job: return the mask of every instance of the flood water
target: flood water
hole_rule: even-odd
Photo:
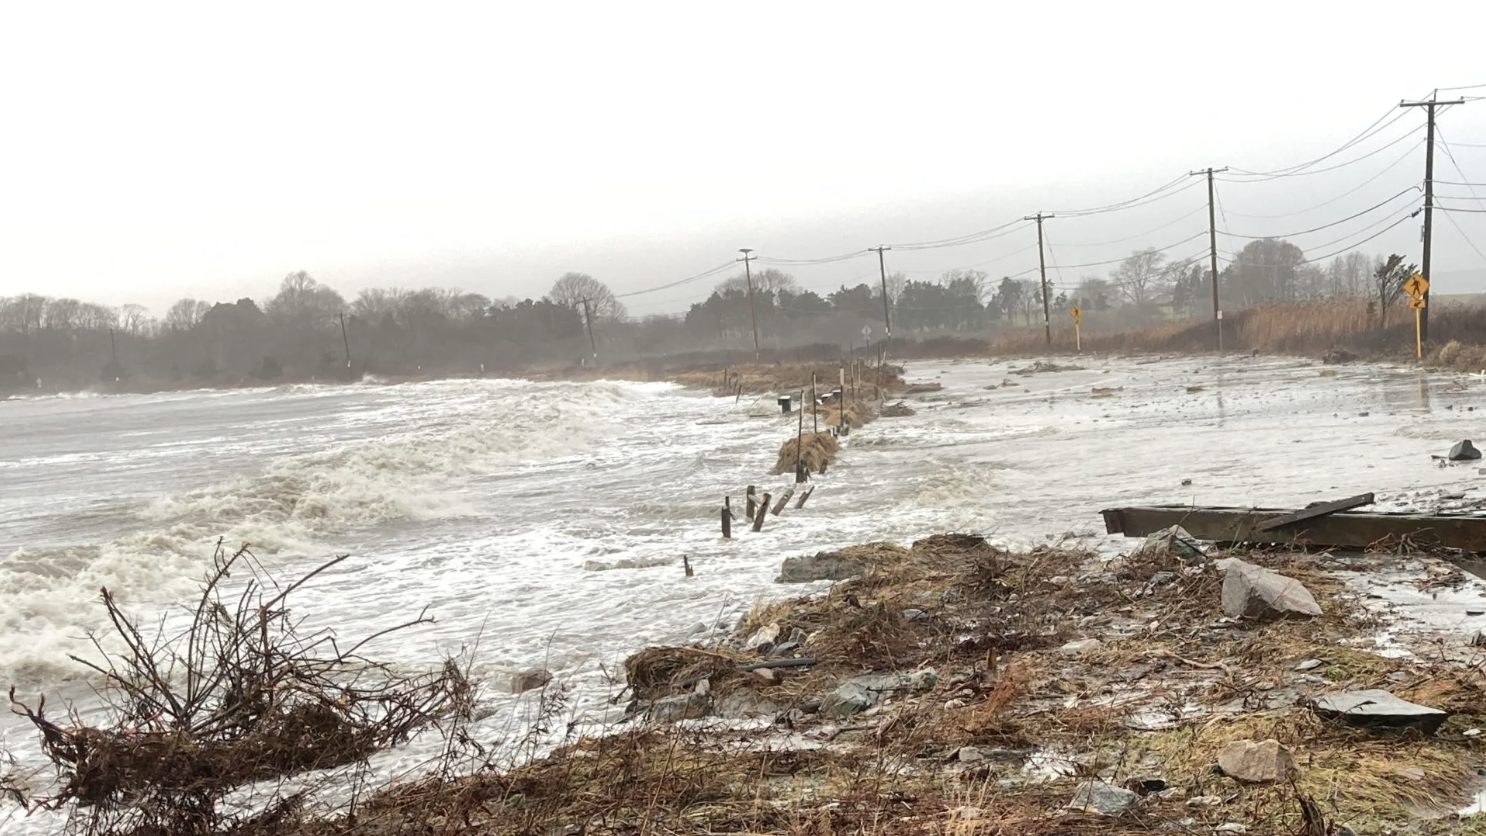
[[[1015,376],[1024,363],[953,361],[912,364],[909,380],[942,382],[944,391],[909,399],[917,415],[878,421],[855,433],[804,509],[769,518],[762,533],[719,537],[718,509],[725,494],[739,501],[747,484],[778,494],[793,478],[767,476],[796,419],[779,415],[772,397],[738,403],[661,384],[466,380],[397,385],[303,386],[231,392],[0,401],[0,680],[25,694],[88,701],[90,681],[68,654],[89,654],[88,632],[102,626],[102,586],[145,621],[187,604],[218,540],[250,544],[268,573],[290,580],[334,554],[354,555],[295,595],[296,612],[347,637],[365,636],[427,609],[437,624],[399,634],[366,653],[408,668],[431,668],[449,654],[473,654],[475,674],[487,682],[482,733],[502,734],[522,706],[503,690],[512,671],[543,665],[571,688],[575,712],[612,717],[610,675],[627,654],[646,645],[700,639],[764,597],[801,593],[772,583],[782,557],[879,539],[905,541],[941,531],[970,531],[1020,546],[1073,535],[1112,553],[1129,545],[1103,536],[1100,508],[1136,503],[1290,506],[1374,490],[1390,509],[1486,500],[1476,465],[1442,467],[1430,458],[1461,438],[1486,439],[1486,383],[1475,377],[1386,367],[1324,367],[1287,359],[1088,360],[1083,370]],[[437,751],[438,741],[420,740],[383,760],[383,770],[402,770]],[[11,719],[0,726],[6,748],[35,751],[31,734]],[[50,832],[56,824],[36,818],[0,822],[5,831]],[[629,560],[650,568],[584,569]],[[683,578],[681,556],[688,555],[697,576]]]

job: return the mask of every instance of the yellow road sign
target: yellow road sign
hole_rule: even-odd
[[[1410,309],[1421,310],[1426,308],[1426,303],[1422,296],[1410,298],[1408,305]]]
[[[1420,273],[1416,273],[1405,281],[1403,288],[1406,293],[1416,298],[1422,297],[1429,290],[1429,282]]]
[[[1075,305],[1071,310],[1071,316],[1075,324],[1079,324],[1081,322],[1082,314],[1081,308]]]

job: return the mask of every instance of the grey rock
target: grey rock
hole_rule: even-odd
[[[778,638],[781,628],[778,623],[772,623],[757,630],[744,641],[744,648],[753,652],[772,645]]]
[[[800,648],[800,643],[792,641],[787,641],[774,646],[770,651],[770,655],[776,657],[786,657]]]
[[[1242,834],[1247,833],[1247,826],[1240,823],[1229,822],[1217,826],[1214,830],[1217,833]]]
[[[1187,800],[1186,805],[1190,807],[1216,806],[1222,804],[1222,798],[1217,796],[1196,796]]]
[[[867,561],[853,558],[845,558],[829,552],[824,552],[811,556],[790,557],[784,560],[776,583],[807,583],[826,580],[837,581],[856,577],[866,573],[869,567]]]
[[[970,763],[982,761],[986,758],[983,753],[974,747],[966,746],[960,748],[956,754],[957,760],[963,763]]]
[[[785,710],[784,706],[761,695],[752,689],[744,688],[720,698],[715,702],[714,712],[717,716],[728,719],[743,719],[764,716],[776,716]]]
[[[689,719],[696,719],[706,716],[710,703],[705,697],[694,694],[683,694],[654,701],[645,707],[645,718],[648,722],[663,724]]]
[[[1416,728],[1428,734],[1434,734],[1448,717],[1447,712],[1408,702],[1380,689],[1369,689],[1329,695],[1318,698],[1315,703],[1316,712],[1326,718],[1338,718],[1352,725],[1367,727]]]
[[[1472,443],[1469,439],[1464,439],[1453,445],[1448,455],[1448,460],[1455,461],[1477,460],[1482,458],[1482,454]]]
[[[513,675],[510,686],[511,694],[520,694],[543,687],[552,681],[553,677],[550,671],[538,668],[521,671]]]
[[[1176,580],[1176,574],[1169,571],[1158,571],[1152,575],[1147,584],[1154,589],[1168,585]]]
[[[1325,664],[1323,660],[1315,659],[1310,659],[1301,662],[1295,666],[1294,670],[1303,672],[1313,670],[1320,667]]]
[[[1084,812],[1110,816],[1118,816],[1129,810],[1138,800],[1136,793],[1099,781],[1088,781],[1079,785],[1068,807]]]
[[[808,638],[809,634],[802,628],[797,627],[792,630],[789,639],[790,642],[794,642],[798,645],[803,645]]]
[[[1257,620],[1274,620],[1286,618],[1319,616],[1322,612],[1311,593],[1298,581],[1267,569],[1235,559],[1227,562],[1222,590],[1222,605],[1225,615],[1234,618],[1245,618]]]
[[[1236,741],[1228,745],[1219,755],[1218,763],[1225,775],[1240,781],[1254,783],[1269,783],[1285,781],[1297,772],[1293,754],[1276,740],[1270,739],[1262,742],[1246,741]]]
[[[848,717],[866,710],[876,704],[877,695],[856,682],[847,682],[842,684],[825,697],[820,706],[820,713],[830,717],[839,718]]]
[[[909,608],[903,610],[902,614],[905,619],[912,622],[923,621],[929,619],[929,613],[921,609],[915,608]]]
[[[1174,526],[1154,533],[1148,536],[1143,544],[1130,555],[1131,559],[1146,559],[1173,556],[1189,563],[1198,563],[1205,559],[1205,553],[1199,542],[1188,532],[1180,526]]]

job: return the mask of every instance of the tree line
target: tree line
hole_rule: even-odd
[[[751,347],[755,326],[761,342],[776,350],[811,342],[844,345],[882,338],[885,296],[894,336],[991,335],[1005,329],[1042,324],[1044,286],[1035,278],[990,275],[981,270],[951,270],[929,280],[909,279],[904,273],[823,293],[804,288],[794,276],[775,268],[728,277],[680,316],[632,317],[607,284],[585,273],[564,273],[541,298],[494,300],[478,293],[442,288],[369,288],[350,299],[303,271],[287,275],[270,298],[210,302],[186,297],[156,316],[140,305],[109,306],[32,294],[0,298],[0,387],[75,388],[92,384],[201,385],[335,378],[371,373],[391,376],[517,372],[537,367],[623,361],[721,347]],[[1218,274],[1222,306],[1235,310],[1258,304],[1342,297],[1370,299],[1381,326],[1415,268],[1400,256],[1339,255],[1323,265],[1310,262],[1299,247],[1280,238],[1248,242]],[[1072,286],[1050,283],[1046,308],[1064,316],[1075,304],[1112,327],[1211,316],[1211,275],[1206,257],[1174,262],[1156,249],[1135,250],[1103,276],[1085,275]]]

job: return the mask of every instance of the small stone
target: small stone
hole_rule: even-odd
[[[1476,728],[1471,728],[1466,730],[1462,733],[1464,737],[1474,737],[1478,736],[1482,733],[1480,729]]]
[[[974,747],[966,746],[960,748],[956,754],[956,759],[963,763],[972,763],[984,760],[985,756],[982,752]]]
[[[1318,659],[1310,659],[1301,662],[1295,666],[1294,670],[1299,671],[1309,671],[1321,667],[1325,662]]]
[[[705,697],[709,695],[711,690],[710,679],[704,677],[695,684],[693,692],[697,697]]]
[[[778,623],[773,623],[759,629],[747,638],[744,643],[745,650],[758,651],[773,644],[778,638],[781,628]]]
[[[983,813],[981,809],[973,806],[962,806],[952,811],[953,818],[966,821],[975,821],[983,818]]]
[[[655,701],[645,708],[645,716],[648,721],[660,724],[689,719],[697,719],[705,716],[708,708],[708,700],[693,694],[683,694]]]
[[[708,631],[708,626],[703,622],[696,622],[689,630],[688,635],[694,635],[698,633],[702,633]]]
[[[787,657],[800,647],[799,643],[791,641],[787,641],[774,646],[770,651],[769,655],[775,657]]]
[[[1247,827],[1239,823],[1229,822],[1217,826],[1214,830],[1217,833],[1243,834],[1247,832]]]
[[[1169,571],[1158,571],[1152,575],[1148,583],[1149,587],[1156,588],[1170,584],[1176,580],[1176,574]]]
[[[1289,749],[1283,746],[1277,740],[1272,739],[1261,742],[1247,741],[1235,741],[1225,748],[1219,756],[1218,761],[1223,773],[1237,780],[1252,783],[1269,783],[1288,780],[1296,771],[1295,760]]]
[[[777,684],[779,680],[779,675],[777,671],[773,669],[764,668],[750,671],[751,676],[756,679],[765,684]]]
[[[874,705],[876,701],[874,693],[856,682],[846,682],[839,686],[821,701],[820,712],[824,715],[837,718],[842,718],[863,712]]]
[[[914,608],[903,609],[902,614],[905,620],[912,622],[916,622],[928,620],[930,614],[922,609]]]
[[[552,681],[553,677],[550,671],[543,669],[529,669],[517,673],[512,677],[510,688],[511,694],[520,694],[543,687]]]
[[[1090,638],[1067,643],[1060,648],[1060,652],[1065,656],[1072,657],[1081,656],[1095,651],[1102,647],[1102,643],[1098,639]]]
[[[1107,784],[1101,781],[1089,781],[1079,785],[1068,807],[1087,813],[1094,813],[1102,815],[1117,816],[1125,812],[1137,803],[1138,797],[1134,792]]]
[[[1193,807],[1216,806],[1222,803],[1221,797],[1215,796],[1196,796],[1185,801],[1188,807]]]

